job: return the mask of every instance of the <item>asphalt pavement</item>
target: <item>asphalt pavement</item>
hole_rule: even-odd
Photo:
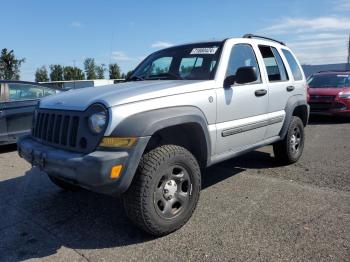
[[[306,130],[306,143],[303,156],[298,163],[288,166],[279,166],[274,160],[271,147],[266,147],[237,158],[221,163],[210,168],[203,175],[203,182],[201,195],[197,209],[188,223],[181,230],[161,238],[151,237],[134,227],[125,216],[119,199],[84,191],[74,192],[62,191],[50,182],[46,175],[19,158],[14,146],[0,147],[0,261],[37,260],[62,261],[350,261],[350,120],[325,117],[313,118]]]

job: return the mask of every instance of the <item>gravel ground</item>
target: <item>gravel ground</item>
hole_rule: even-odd
[[[181,230],[161,238],[150,237],[132,226],[124,214],[119,199],[83,191],[74,193],[62,191],[53,185],[44,174],[18,157],[14,146],[8,146],[0,148],[0,261],[14,261],[30,259],[57,261],[235,261],[350,261],[350,120],[323,118],[313,118],[306,130],[307,139],[303,158],[297,163],[290,166],[278,166],[274,161],[271,147],[266,147],[235,159],[211,167],[203,176],[203,188],[197,209],[190,221]]]

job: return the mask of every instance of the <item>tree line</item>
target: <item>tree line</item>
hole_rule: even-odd
[[[80,80],[88,79],[86,80],[97,79],[105,79],[105,72],[108,70],[109,79],[125,79],[131,72],[126,73],[128,74],[121,73],[120,67],[117,63],[113,63],[109,64],[107,69],[105,64],[96,65],[94,58],[86,58],[83,63],[84,69],[74,66],[63,66],[59,64],[51,64],[49,67],[50,72],[49,73],[45,65],[37,69],[35,73],[35,82],[59,81]]]
[[[110,79],[116,79],[125,78],[125,74],[121,72],[119,65],[117,63],[113,63],[109,64],[107,69],[105,64],[96,65],[94,58],[85,58],[83,65],[83,71],[81,68],[74,66],[63,66],[59,64],[53,64],[49,66],[49,73],[45,65],[37,69],[35,73],[35,81],[37,82],[56,81],[81,80],[88,79],[86,80],[97,79],[105,79],[105,73],[108,69],[109,80]]]
[[[49,71],[46,66],[42,66],[36,69],[35,76],[35,82],[60,81],[77,80],[104,79],[106,71],[108,71],[109,79],[124,79],[128,77],[132,72],[130,71],[126,74],[121,72],[119,65],[117,63],[113,63],[109,64],[107,69],[105,64],[96,65],[94,58],[85,58],[83,65],[84,69],[74,66],[63,66],[59,64],[53,64],[49,65]],[[25,58],[17,58],[14,53],[14,51],[3,48],[0,55],[0,80],[20,80],[20,69],[21,65],[25,62]]]

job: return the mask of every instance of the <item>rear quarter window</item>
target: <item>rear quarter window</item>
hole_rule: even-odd
[[[292,74],[294,78],[294,80],[298,81],[303,79],[302,72],[294,56],[288,50],[284,49],[282,49],[282,51],[289,65],[292,72]]]

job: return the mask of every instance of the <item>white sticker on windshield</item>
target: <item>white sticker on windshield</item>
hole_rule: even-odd
[[[337,77],[349,77],[349,75],[337,75]]]
[[[212,47],[208,48],[196,48],[192,49],[192,50],[190,54],[215,54],[218,49],[218,47]]]

